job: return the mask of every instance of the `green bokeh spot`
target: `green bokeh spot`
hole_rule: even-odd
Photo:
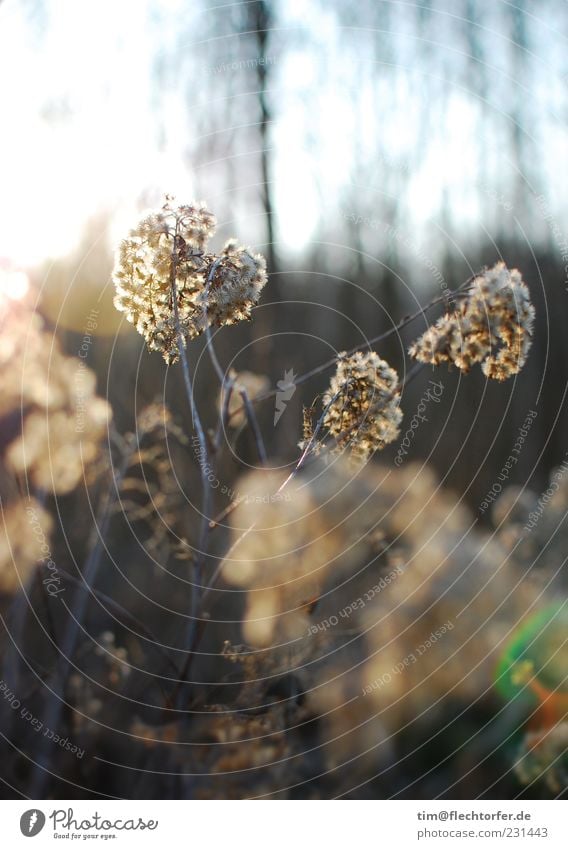
[[[531,616],[516,630],[499,661],[496,672],[495,686],[504,698],[511,699],[521,695],[536,704],[540,699],[528,683],[533,676],[538,680],[534,683],[548,691],[557,691],[558,695],[568,695],[568,605],[561,602],[549,605]]]

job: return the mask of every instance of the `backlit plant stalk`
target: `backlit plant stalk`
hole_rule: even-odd
[[[185,640],[188,654],[181,678],[187,677],[199,637],[198,616],[203,583],[203,565],[206,557],[211,516],[212,493],[206,470],[211,467],[211,456],[205,430],[196,403],[186,347],[187,341],[205,333],[208,353],[223,389],[226,379],[213,347],[211,329],[250,319],[252,307],[256,304],[266,281],[265,259],[230,239],[218,255],[208,252],[208,241],[215,231],[216,219],[203,204],[173,205],[170,197],[161,210],[147,215],[120,245],[113,275],[116,289],[115,305],[144,337],[150,350],[160,350],[168,364],[181,359],[184,386],[201,455],[200,470],[202,493],[200,528],[191,568],[191,594],[190,619]],[[261,457],[265,458],[261,435],[248,399],[242,399],[256,435]]]

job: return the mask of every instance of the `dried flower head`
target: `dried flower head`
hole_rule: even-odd
[[[97,657],[102,659],[107,667],[109,684],[116,685],[129,676],[132,670],[127,649],[116,645],[116,636],[112,631],[108,630],[100,634],[98,643],[94,646],[94,653]]]
[[[162,209],[143,218],[119,247],[113,275],[116,292],[115,305],[144,337],[150,350],[161,350],[167,362],[174,362],[179,356],[179,334],[185,342],[199,335],[209,326],[224,326],[250,318],[252,307],[257,303],[266,280],[266,264],[264,258],[230,240],[218,256],[207,251],[207,243],[215,231],[216,219],[202,203],[174,206],[168,197]]]
[[[231,516],[232,545],[223,562],[222,574],[228,584],[248,590],[243,635],[247,643],[256,647],[275,646],[280,641],[295,640],[294,652],[302,651],[297,639],[307,633],[310,616],[310,601],[320,596],[325,585],[341,584],[356,564],[368,558],[375,563],[377,552],[370,553],[375,543],[372,531],[377,528],[382,482],[363,474],[364,470],[354,475],[350,464],[341,456],[328,465],[321,458],[305,468],[279,493],[285,474],[275,471],[257,470],[246,475],[238,484],[241,500]]]
[[[91,641],[82,645],[78,652],[78,660],[81,665],[68,678],[68,690],[70,701],[73,706],[72,716],[73,728],[76,734],[83,738],[93,739],[96,734],[96,722],[108,706],[108,698],[110,694],[120,692],[127,684],[133,670],[132,660],[127,649],[117,644],[117,636],[108,629]],[[88,674],[80,670],[89,669]]]
[[[136,535],[141,546],[156,556],[165,540],[169,538],[178,520],[180,503],[179,483],[173,471],[177,448],[188,444],[188,440],[180,427],[176,424],[167,408],[156,402],[143,409],[137,418],[136,432],[127,436],[124,451],[125,472],[120,484],[120,499],[116,506],[126,517],[131,527],[136,527]],[[161,568],[157,574],[164,574]]]
[[[266,375],[258,375],[249,371],[236,372],[232,370],[229,375],[231,386],[227,409],[227,422],[230,427],[237,428],[244,424],[246,420],[246,411],[241,392],[245,392],[251,402],[270,388],[270,381]],[[218,402],[219,411],[222,413],[229,388],[225,382],[220,392]]]
[[[402,416],[399,404],[400,395],[398,373],[374,352],[363,353],[359,351],[353,355],[339,354],[337,370],[323,399],[323,406],[328,408],[324,420],[324,426],[328,429],[329,435],[335,438],[337,451],[349,447],[353,455],[365,462],[375,450],[380,450],[397,437]]]
[[[0,594],[11,594],[17,591],[26,581],[36,564],[45,557],[49,547],[47,540],[53,525],[52,519],[36,500],[32,499],[28,502],[18,501],[2,509],[0,532]]]
[[[246,496],[232,515],[233,543],[223,563],[223,576],[229,585],[247,592],[242,636],[249,648],[266,647],[266,652],[251,651],[246,662],[257,664],[242,686],[255,706],[263,701],[254,698],[254,683],[272,680],[275,674],[293,669],[309,715],[318,717],[318,739],[324,769],[340,772],[334,779],[341,792],[394,762],[399,741],[428,739],[447,721],[448,711],[478,703],[492,707],[494,700],[492,685],[497,659],[510,637],[511,626],[535,605],[543,603],[542,586],[528,578],[521,582],[507,552],[472,523],[468,510],[439,484],[432,472],[416,464],[393,472],[373,463],[355,471],[341,456],[330,463],[320,459],[301,470],[280,495],[287,494],[291,500],[273,499],[283,475],[263,470],[250,473],[238,487]]]
[[[568,787],[568,721],[563,721],[546,731],[529,732],[523,739],[514,768],[518,779],[522,784],[530,786],[538,781],[544,783],[551,793],[558,797],[565,792]]]
[[[456,312],[446,314],[424,333],[409,349],[409,354],[418,361],[438,365],[444,362],[455,365],[466,374],[474,364],[480,363],[484,374],[489,378],[502,381],[519,372],[524,364],[532,342],[532,331],[534,312],[528,289],[524,283],[518,270],[509,270],[502,261],[476,277]]]
[[[558,564],[564,562],[568,531],[568,463],[565,459],[561,465],[551,471],[547,488],[540,494],[528,488],[507,487],[493,506],[493,519],[495,526],[499,526],[498,535],[500,542],[522,563],[532,563],[537,571],[544,573],[550,571],[561,586],[566,587],[566,569],[558,569]]]
[[[288,785],[305,780],[304,761],[298,739],[287,733],[290,709],[287,703],[270,703],[269,709],[259,709],[248,702],[246,712],[220,704],[208,705],[191,725],[177,721],[159,726],[147,724],[136,717],[129,732],[146,750],[158,756],[172,773],[191,773],[198,776],[194,787],[195,799],[228,799],[261,798],[278,792],[278,798],[286,798]],[[308,719],[299,712],[298,723]]]
[[[3,388],[0,412],[5,417],[17,417],[19,434],[8,445],[6,453],[7,464],[14,471],[27,473],[36,486],[50,492],[67,493],[75,488],[85,473],[85,468],[96,459],[111,416],[109,404],[96,395],[96,376],[81,359],[63,355],[56,341],[44,328],[42,320],[25,305],[14,305],[9,314],[2,317],[0,340],[0,372]]]

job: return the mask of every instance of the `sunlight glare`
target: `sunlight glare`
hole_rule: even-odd
[[[30,282],[28,276],[25,272],[18,270],[10,270],[0,269],[0,297],[12,300],[20,300],[24,298],[28,292],[30,287]]]

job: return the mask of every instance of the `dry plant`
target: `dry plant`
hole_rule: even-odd
[[[53,496],[72,493],[83,485],[99,504],[85,562],[77,577],[59,575],[71,590],[68,619],[51,633],[56,655],[30,686],[41,707],[42,723],[77,741],[85,752],[103,752],[139,771],[127,793],[201,798],[310,797],[396,792],[410,774],[402,764],[441,735],[453,742],[447,792],[473,772],[473,752],[498,759],[502,772],[557,793],[566,788],[566,769],[560,765],[566,745],[565,700],[556,698],[553,711],[544,708],[564,681],[548,681],[548,691],[532,687],[558,649],[559,632],[526,664],[525,654],[509,652],[519,622],[550,609],[555,581],[520,572],[520,554],[547,532],[544,519],[530,541],[520,540],[519,517],[502,522],[496,507],[500,533],[483,532],[428,470],[410,463],[399,471],[371,459],[399,435],[404,387],[425,366],[454,365],[464,373],[479,363],[486,377],[500,381],[520,372],[530,348],[534,311],[520,273],[499,264],[472,277],[451,294],[456,307],[423,333],[408,352],[419,363],[401,380],[398,372],[372,348],[348,350],[295,378],[297,386],[333,368],[328,388],[298,424],[299,453],[286,473],[271,467],[256,411],[277,393],[267,376],[223,369],[210,330],[251,319],[267,279],[264,258],[231,239],[218,253],[210,249],[216,220],[203,203],[178,205],[169,197],[162,208],[143,217],[120,246],[114,268],[115,306],[169,365],[179,361],[194,433],[184,432],[160,401],[139,415],[135,433],[117,434],[108,404],[96,394],[94,374],[76,358],[66,357],[27,303],[11,306],[3,317],[0,364],[3,380],[2,416],[10,425],[3,451],[0,586],[7,623],[37,574],[58,568],[50,553],[58,538]],[[131,527],[149,526],[152,556],[180,557],[186,579],[179,599],[188,625],[174,655],[131,611],[97,587],[101,561],[116,514],[125,516]],[[41,739],[24,765],[12,754],[28,793],[36,798],[58,792],[57,777],[103,793],[103,760],[77,758]],[[228,429],[249,427],[260,463],[235,482],[230,506],[216,516],[213,495]],[[172,437],[200,471],[200,520],[185,538],[176,526],[183,510],[168,448]],[[207,430],[195,399],[190,343],[201,334],[218,381],[211,406],[218,422]],[[131,624],[137,637],[121,643],[111,621],[93,642],[82,626],[95,599]],[[232,645],[215,619],[215,605],[221,597],[239,617],[241,642]],[[7,649],[3,679],[12,690],[27,677],[23,663]],[[375,346],[443,302],[438,298],[368,343]],[[211,660],[207,686],[195,677],[205,643]],[[467,735],[459,718],[476,710],[482,726]],[[515,682],[512,696],[496,682],[495,669],[505,657],[501,678]],[[522,740],[511,755],[505,744],[522,729]],[[150,690],[139,683],[142,668],[155,679]],[[565,486],[551,506],[564,510]],[[550,563],[543,557],[542,575],[550,575]],[[521,705],[517,691],[532,694]]]

